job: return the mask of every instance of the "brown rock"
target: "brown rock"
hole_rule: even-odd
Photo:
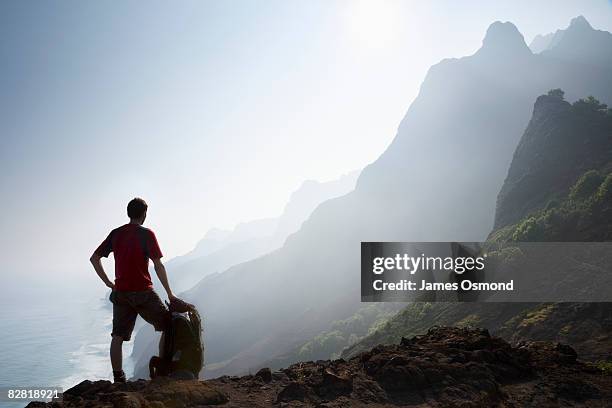
[[[576,359],[575,351],[571,347],[547,342],[529,342],[513,347],[502,339],[490,336],[487,331],[462,328],[436,327],[426,334],[402,341],[401,345],[380,345],[350,360],[300,362],[275,373],[265,369],[252,376],[226,377],[206,381],[160,378],[150,381],[141,380],[124,384],[112,384],[107,381],[85,381],[67,391],[63,402],[54,404],[30,403],[29,408],[49,407],[58,408],[76,407],[103,408],[179,408],[200,407],[221,404],[228,408],[262,408],[274,405],[292,407],[364,407],[369,405],[378,407],[415,406],[450,407],[527,406],[602,407],[612,400],[612,378],[594,365],[587,365]]]
[[[260,379],[264,381],[266,383],[268,383],[272,381],[272,373],[270,369],[271,368],[261,368],[255,375],[255,377]]]
[[[309,388],[304,384],[300,382],[293,381],[281,390],[277,397],[277,402],[303,401],[305,401],[310,393]]]

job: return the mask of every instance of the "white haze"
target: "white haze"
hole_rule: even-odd
[[[125,222],[125,204],[133,195],[145,196],[151,206],[147,224],[155,230],[167,259],[189,251],[211,227],[230,229],[239,222],[279,215],[290,193],[306,179],[329,180],[373,162],[391,142],[404,112],[416,95],[428,68],[443,58],[471,54],[479,47],[486,27],[494,20],[512,20],[529,41],[536,35],[564,27],[571,18],[582,13],[597,28],[612,30],[611,6],[605,1],[404,2],[390,1],[213,2],[147,3],[130,2],[121,4],[60,2],[56,4],[5,2],[0,6],[3,33],[0,120],[2,173],[0,177],[0,254],[5,264],[0,273],[15,285],[57,282],[56,288],[79,277],[89,284],[98,284],[86,259],[111,228]]]

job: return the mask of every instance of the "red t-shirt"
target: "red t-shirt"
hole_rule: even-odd
[[[150,275],[148,271],[149,259],[158,259],[163,256],[154,233],[150,230],[137,224],[126,224],[113,230],[94,252],[101,257],[108,257],[111,251],[114,253],[115,263],[115,289],[121,291],[142,291],[152,288],[152,283]]]

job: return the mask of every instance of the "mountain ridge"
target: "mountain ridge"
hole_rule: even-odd
[[[506,22],[496,21],[489,26],[486,33],[481,46],[477,53],[484,54],[482,53],[494,52],[498,57],[501,49],[506,55],[506,53],[515,57],[522,54],[527,55],[531,55],[532,53],[525,41],[523,36],[515,25],[510,22]]]
[[[271,251],[281,246],[289,235],[298,230],[301,224],[318,205],[328,199],[342,195],[353,189],[359,172],[355,171],[344,174],[336,179],[324,182],[313,180],[306,180],[292,193],[280,216],[275,218],[265,218],[239,223],[231,230],[223,230],[216,228],[210,229],[189,253],[170,259],[165,265],[173,278],[173,287],[175,292],[179,293],[192,287],[207,275],[220,272],[235,264],[242,263]]]
[[[612,139],[612,111],[593,98],[580,99],[572,104],[564,100],[562,90],[556,89],[536,99],[532,117],[516,149],[508,174],[498,196],[495,227],[489,235],[488,242],[596,242],[612,240]],[[493,333],[514,343],[527,340],[556,341],[572,344],[581,359],[610,361],[612,357],[612,304],[606,303],[412,303],[377,331],[344,351],[343,356],[347,358],[378,344],[393,343],[403,336],[420,335],[433,325],[473,326],[486,327]]]
[[[343,196],[329,200],[317,207],[297,232],[289,237],[282,248],[253,260],[231,268],[186,294],[204,312],[206,328],[207,359],[216,370],[207,370],[209,376],[254,370],[265,361],[287,352],[295,343],[282,345],[275,340],[285,335],[307,343],[312,330],[303,331],[300,317],[310,314],[313,330],[328,330],[334,321],[348,318],[357,310],[359,295],[359,241],[483,241],[492,230],[495,213],[495,201],[512,159],[512,155],[529,120],[535,98],[550,89],[563,87],[568,98],[574,99],[591,94],[606,102],[612,101],[612,65],[601,65],[598,59],[587,65],[597,68],[584,72],[585,61],[562,60],[526,53],[515,59],[502,59],[487,51],[458,59],[444,60],[430,68],[417,97],[407,111],[392,142],[379,158],[361,171],[355,190]],[[260,364],[253,360],[224,372],[223,363],[261,343],[270,342],[269,354],[259,354]],[[328,308],[338,296],[356,304],[353,311],[348,307]],[[606,44],[602,52],[612,52],[612,44]],[[317,310],[330,311],[323,316]]]
[[[584,16],[578,16],[573,18],[567,28],[549,34],[536,36],[530,45],[530,47],[533,51],[543,55],[559,59],[570,59],[583,60],[588,64],[592,61],[597,61],[597,63],[609,64],[612,60],[612,56],[607,53],[602,53],[598,52],[604,45],[612,42],[612,34],[606,31],[594,29]],[[580,43],[590,43],[589,47],[579,47]]]

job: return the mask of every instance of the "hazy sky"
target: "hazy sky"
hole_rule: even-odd
[[[609,1],[312,1],[273,1],[255,0],[210,2],[4,1],[0,2],[0,162],[0,253],[3,263],[2,274],[11,278],[92,273],[86,259],[111,228],[126,222],[125,205],[132,196],[142,196],[150,203],[148,225],[155,230],[167,258],[188,251],[210,227],[230,228],[238,222],[279,215],[290,194],[306,179],[329,180],[374,161],[390,142],[403,115],[416,94],[428,67],[446,57],[460,57],[477,51],[488,25],[495,20],[513,21],[529,42],[535,35],[566,27],[571,18],[582,13],[594,27],[612,31],[612,8]]]

